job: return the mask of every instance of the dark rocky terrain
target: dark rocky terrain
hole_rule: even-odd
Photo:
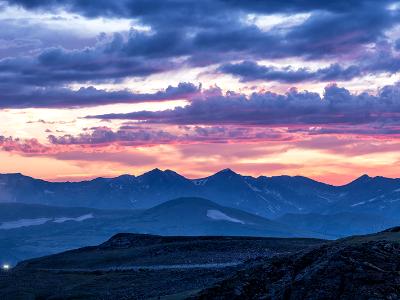
[[[137,299],[145,299],[163,297],[163,299],[182,299],[216,283],[231,275],[242,267],[243,262],[259,257],[270,257],[276,254],[294,252],[321,244],[326,241],[311,239],[294,239],[237,237],[166,237],[147,235],[119,234],[99,246],[83,248],[23,262],[13,269],[0,275],[0,299]]]
[[[201,292],[190,299],[400,299],[400,227],[374,235],[354,237],[332,242],[313,249],[291,254],[259,259],[248,263],[242,270],[238,271],[232,276]]]
[[[312,239],[295,239],[235,237],[166,237],[149,235],[119,234],[99,246],[82,248],[46,257],[24,261],[14,268],[0,275],[0,299],[168,299],[400,299],[400,228],[393,228],[376,234],[350,237],[335,241],[328,241]]]

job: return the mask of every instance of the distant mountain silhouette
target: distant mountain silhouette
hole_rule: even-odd
[[[56,206],[75,206],[102,209],[146,209],[163,203],[169,200],[181,197],[203,197],[223,206],[235,208],[269,218],[275,218],[288,213],[317,213],[328,214],[344,212],[355,212],[372,213],[397,218],[400,214],[400,179],[393,179],[381,177],[371,177],[364,175],[350,183],[342,186],[334,186],[315,181],[306,177],[294,176],[253,177],[240,175],[229,169],[223,170],[209,177],[197,179],[188,179],[171,170],[164,170],[155,169],[139,176],[125,175],[114,178],[98,178],[93,180],[78,182],[49,182],[28,177],[21,174],[6,174],[0,175],[0,202],[35,203]]]

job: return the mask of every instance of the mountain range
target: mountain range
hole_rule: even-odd
[[[114,178],[97,178],[92,180],[79,182],[50,182],[33,178],[19,174],[0,174],[0,202],[32,203],[55,206],[78,207],[86,207],[100,209],[147,209],[163,203],[172,199],[183,197],[201,197],[212,201],[220,205],[238,209],[267,218],[277,218],[287,214],[328,214],[348,212],[371,214],[384,216],[390,218],[396,218],[400,216],[400,179],[394,179],[382,177],[371,177],[364,175],[348,184],[340,186],[335,186],[319,182],[306,177],[294,176],[253,177],[240,175],[229,169],[223,170],[209,177],[198,179],[188,179],[171,170],[164,170],[155,169],[139,176],[125,175]]]
[[[155,169],[140,176],[123,175],[115,178],[101,178],[80,182],[50,182],[29,177],[19,174],[0,174],[0,262],[16,263],[24,259],[47,255],[71,249],[100,243],[115,234],[122,232],[162,235],[193,236],[249,236],[272,237],[307,237],[332,239],[375,232],[398,225],[400,214],[400,179],[363,176],[343,186],[328,185],[305,177],[295,176],[257,177],[243,176],[227,169],[203,179],[188,179],[172,171]]]

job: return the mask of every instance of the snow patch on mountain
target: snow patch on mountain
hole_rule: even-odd
[[[14,221],[3,222],[0,226],[0,229],[5,229],[3,230],[25,227],[41,225],[51,220],[51,218],[37,218],[33,219],[22,219]]]
[[[254,186],[247,182],[246,183],[251,190],[255,192],[261,192],[263,191],[258,188]]]
[[[65,217],[55,218],[53,221],[53,222],[58,223],[63,223],[67,221],[75,221],[80,222],[85,220],[90,219],[94,217],[92,213],[84,215],[75,218]]]
[[[81,222],[88,219],[94,218],[93,214],[91,212],[90,214],[86,214],[81,216],[75,217],[68,217],[46,218],[24,219],[23,219],[12,221],[4,222],[0,224],[0,230],[6,230],[19,228],[24,227],[26,227],[42,225],[48,222],[61,223],[63,223],[67,221],[72,221]]]
[[[207,210],[207,217],[212,218],[210,219],[217,220],[228,221],[236,223],[244,224],[246,223],[240,220],[232,217],[231,217],[222,212],[218,210]]]
[[[193,183],[198,186],[203,186],[207,183],[208,179],[209,178],[204,178],[202,179],[196,179],[192,180]]]
[[[351,207],[355,207],[358,206],[363,205],[367,202],[363,201],[361,202],[359,202],[351,205]]]

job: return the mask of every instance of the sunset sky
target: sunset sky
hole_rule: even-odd
[[[365,173],[374,176],[400,177],[400,2],[385,0],[293,0],[289,1],[233,0],[99,0],[95,1],[73,0],[0,0],[0,173],[18,172],[34,177],[57,181],[74,181],[103,176],[111,177],[127,173],[137,175],[154,168],[171,169],[191,178],[204,177],[227,167],[246,175],[301,175],[332,184],[344,184]]]

